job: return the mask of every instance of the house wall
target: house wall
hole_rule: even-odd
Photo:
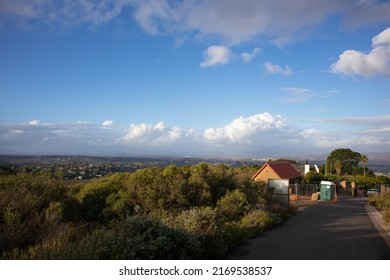
[[[262,170],[262,172],[260,174],[259,173],[255,179],[255,181],[263,181],[267,183],[269,179],[281,179],[274,171],[271,167],[267,166]]]
[[[260,174],[258,174],[254,180],[257,181],[263,181],[267,183],[269,179],[282,179],[270,166],[266,166],[262,171]],[[297,178],[293,178],[289,179],[289,184],[291,184],[300,183],[300,179],[298,176]]]

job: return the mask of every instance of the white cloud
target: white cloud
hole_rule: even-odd
[[[25,124],[16,124],[0,125],[0,147],[4,147],[17,153],[44,154],[56,153],[57,154],[100,154],[104,152],[95,147],[90,147],[89,140],[95,141],[102,138],[100,145],[109,151],[116,137],[119,136],[117,130],[107,129],[100,125],[88,123],[72,122],[46,123],[43,126],[39,121],[35,121]]]
[[[275,74],[292,75],[293,73],[293,72],[289,66],[287,64],[284,69],[278,65],[273,64],[269,62],[267,62],[263,65],[265,69],[264,73],[267,74]]]
[[[119,138],[115,141],[118,143],[139,144],[148,146],[161,145],[172,143],[179,139],[181,137],[182,133],[180,129],[176,127],[171,128],[167,128],[163,122],[160,122],[156,124],[148,124],[144,123],[138,124],[131,124],[127,131],[125,136]]]
[[[390,150],[390,128],[388,115],[365,117],[347,117],[327,119],[313,119],[303,128],[299,128],[299,124],[290,124],[291,121],[280,115],[265,112],[237,118],[221,126],[211,127],[198,131],[193,129],[185,130],[175,126],[169,127],[163,122],[152,124],[141,123],[137,124],[132,124],[126,129],[108,129],[100,124],[84,123],[47,123],[43,125],[17,124],[0,124],[0,150],[22,153],[46,154],[50,153],[61,154],[123,154],[186,155],[239,155],[243,156],[252,155],[282,155],[316,153],[328,152],[332,149],[346,147],[363,152],[370,151],[385,151]]]
[[[241,54],[242,58],[244,62],[244,63],[248,63],[249,62],[253,59],[259,54],[262,52],[262,49],[256,47],[256,49],[255,47],[251,53],[246,52],[242,53]]]
[[[241,117],[234,120],[231,123],[220,128],[210,128],[206,129],[204,133],[204,137],[206,141],[211,142],[222,144],[249,144],[253,143],[254,138],[260,134],[273,129],[281,129],[285,124],[285,120],[279,115],[272,116],[271,114],[265,112],[260,114],[253,115],[245,118]]]
[[[143,1],[132,1],[136,7],[135,14],[134,16],[136,21],[148,32],[152,34],[156,34],[160,33],[160,28],[159,24],[160,20],[169,21],[172,11],[169,5],[168,1],[141,0]]]
[[[42,123],[38,120],[33,120],[28,123],[30,125],[39,125]]]
[[[113,126],[114,122],[111,120],[107,120],[103,122],[102,125],[102,126],[109,127]]]
[[[351,75],[349,76],[356,75],[366,77],[371,77],[381,75],[390,76],[390,28],[388,28],[372,39],[372,49],[369,53],[365,53],[354,50],[346,50],[339,56],[339,60],[330,67],[331,71],[338,74]]]
[[[203,53],[205,60],[199,65],[203,68],[220,65],[224,65],[229,63],[231,59],[231,50],[226,47],[222,46],[212,45]]]

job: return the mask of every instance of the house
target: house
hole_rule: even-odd
[[[301,173],[297,171],[291,163],[284,161],[266,162],[252,177],[253,180],[258,181],[263,181],[267,183],[269,179],[288,179],[290,184],[299,183],[301,179]]]

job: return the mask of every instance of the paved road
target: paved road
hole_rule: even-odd
[[[303,211],[291,217],[279,226],[265,233],[262,236],[248,240],[231,250],[228,255],[228,259],[258,259],[281,260],[349,260],[390,259],[390,248],[381,236],[369,217],[365,208],[368,199],[362,198],[351,198],[346,200],[340,200],[336,203],[319,202],[310,206]]]

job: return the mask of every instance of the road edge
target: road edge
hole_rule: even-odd
[[[382,219],[382,217],[379,211],[373,206],[369,204],[365,204],[365,208],[371,220],[375,227],[378,231],[389,247],[390,247],[390,226],[386,226]]]

